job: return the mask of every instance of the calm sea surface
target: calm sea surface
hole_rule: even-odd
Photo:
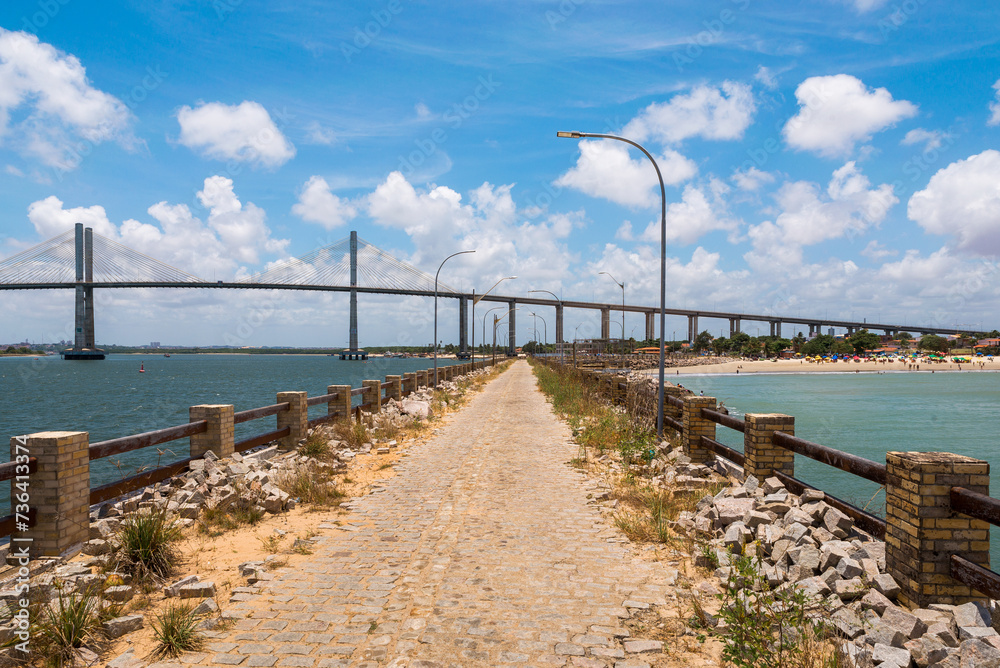
[[[991,463],[991,495],[1000,496],[1000,376],[995,372],[920,372],[859,373],[765,374],[684,376],[667,379],[723,402],[733,415],[740,417],[745,413],[781,413],[794,416],[797,436],[884,464],[886,451],[945,451],[986,460]],[[875,484],[798,455],[795,462],[797,478],[884,516],[885,496]],[[742,452],[742,434],[719,426],[716,431],[718,440]],[[992,528],[992,567],[1000,567],[1000,527]]]
[[[172,355],[169,359],[162,355],[112,355],[103,361],[64,361],[56,357],[26,358],[0,357],[0,438],[7,444],[11,436],[51,430],[89,432],[91,443],[187,423],[189,406],[201,404],[233,404],[237,411],[273,404],[279,391],[306,391],[310,397],[326,393],[327,385],[348,384],[359,388],[363,379],[378,379],[433,367],[433,358],[377,358],[366,361],[340,361],[338,357],[319,355]],[[162,465],[187,457],[187,439],[93,462],[90,485],[97,486],[135,473],[140,466]],[[276,429],[275,416],[236,425],[237,440]],[[327,413],[325,405],[310,408],[310,418]],[[7,501],[7,484],[1,484],[0,500]],[[454,364],[455,360],[438,360],[439,367]],[[7,447],[0,461],[7,461]]]

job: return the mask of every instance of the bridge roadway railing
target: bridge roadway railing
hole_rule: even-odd
[[[389,399],[399,400],[433,384],[433,369],[386,377],[385,381],[365,380],[359,389],[346,385],[329,385],[326,394],[308,397],[306,392],[278,392],[275,404],[235,412],[233,405],[201,405],[189,407],[189,423],[90,444],[88,432],[44,432],[11,438],[11,462],[0,464],[0,481],[11,480],[11,514],[0,518],[0,538],[10,536],[13,551],[26,546],[33,557],[64,555],[89,539],[89,508],[189,471],[191,462],[204,457],[209,451],[222,458],[273,443],[283,450],[295,448],[314,426],[341,419],[360,418],[362,412],[377,413]],[[175,441],[189,438],[189,457],[100,486],[91,487],[89,462]],[[440,383],[495,364],[491,359],[437,367]],[[276,428],[236,442],[234,425],[276,416]],[[309,420],[308,408],[326,404],[327,414]]]
[[[814,487],[794,477],[796,455],[803,456],[881,485],[886,495],[886,515],[884,519],[826,492],[824,502],[853,520],[854,526],[886,543],[886,568],[901,587],[900,601],[913,607],[925,607],[933,603],[954,604],[1000,598],[1000,574],[990,570],[990,525],[1000,526],[1000,501],[989,495],[989,462],[946,452],[887,452],[885,464],[876,462],[795,436],[795,417],[782,414],[745,414],[741,420],[718,408],[714,397],[699,396],[670,384],[665,387],[665,425],[674,431],[684,451],[693,462],[711,464],[714,458],[725,460],[720,467],[739,476],[753,476],[761,481],[774,476],[790,491],[797,494]],[[657,386],[647,380],[631,381],[624,376],[566,367],[565,371],[599,390],[604,396],[653,426],[657,415]],[[717,426],[743,433],[743,453],[716,440]],[[557,359],[540,360],[551,367],[561,367]]]

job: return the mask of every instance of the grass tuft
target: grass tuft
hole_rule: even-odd
[[[159,643],[153,656],[162,657],[176,657],[185,652],[200,649],[204,643],[204,638],[198,632],[196,627],[200,618],[192,614],[193,606],[189,604],[176,604],[169,606],[151,622],[155,639]]]
[[[304,504],[319,506],[328,506],[345,497],[344,493],[337,488],[335,479],[327,468],[309,464],[297,466],[289,470],[282,471],[278,476],[275,484],[281,489]]]
[[[120,525],[112,542],[111,562],[113,566],[112,570],[131,574],[138,582],[148,585],[167,577],[171,574],[177,554],[174,544],[181,539],[181,530],[175,519],[164,510],[141,510],[127,515]]]

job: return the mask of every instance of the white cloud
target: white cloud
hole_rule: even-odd
[[[357,210],[349,201],[340,198],[332,193],[328,184],[325,179],[319,176],[312,176],[304,186],[299,195],[298,202],[292,208],[292,212],[308,222],[318,223],[328,230],[337,228],[356,216]]]
[[[238,105],[226,105],[219,102],[203,103],[195,109],[185,105],[177,112],[177,119],[181,129],[179,143],[193,150],[199,150],[207,157],[225,161],[234,160],[271,168],[279,167],[295,155],[295,149],[274,123],[266,109],[257,102],[244,101]]]
[[[858,142],[866,141],[875,133],[891,126],[899,121],[917,115],[917,106],[905,100],[894,100],[886,88],[870,89],[860,80],[847,74],[806,78],[797,88],[795,94],[800,108],[798,113],[784,125],[783,134],[787,143],[797,149],[813,151],[827,157],[845,156],[851,153]]]
[[[777,259],[792,264],[801,263],[801,247],[847,236],[858,235],[879,224],[884,220],[890,208],[899,202],[890,184],[883,184],[873,189],[870,182],[857,168],[854,162],[849,162],[834,172],[825,193],[821,193],[818,184],[804,181],[786,183],[778,191],[776,199],[781,212],[773,222],[769,221],[750,227],[749,234],[755,249],[745,256],[750,263],[758,268]]]
[[[580,154],[576,165],[554,181],[557,186],[570,187],[595,197],[600,197],[630,207],[650,207],[660,203],[659,185],[654,171],[645,156],[638,159],[631,158],[624,144],[611,140],[584,141],[579,144]],[[657,161],[666,185],[675,185],[693,177],[697,171],[697,164],[675,151],[667,149]]]
[[[702,85],[696,86],[689,94],[677,94],[667,102],[650,104],[625,126],[622,134],[640,141],[651,138],[663,144],[673,144],[691,137],[718,140],[733,140],[742,138],[744,132],[752,121],[756,106],[750,86],[738,82],[726,81],[718,88]]]
[[[987,126],[993,126],[1000,125],[1000,79],[992,85],[995,92],[995,100],[989,104],[991,115],[987,122]]]
[[[777,89],[778,85],[777,79],[770,69],[764,66],[759,66],[754,78],[755,80],[759,82],[767,88],[773,90]]]
[[[307,132],[306,139],[308,143],[320,145],[333,145],[337,140],[337,134],[331,129],[325,128],[316,121],[312,121],[306,127]]]
[[[23,177],[24,175],[23,171],[13,165],[9,164],[5,166],[5,171],[6,173],[14,176]]]
[[[924,143],[923,151],[927,152],[935,150],[941,147],[946,136],[941,132],[936,130],[931,131],[921,128],[918,128],[908,131],[901,142],[902,145],[912,145],[920,143]]]
[[[735,170],[731,178],[740,190],[751,191],[757,191],[765,184],[771,183],[775,181],[775,177],[773,174],[760,170],[752,166],[745,171]]]
[[[128,219],[117,225],[110,221],[103,206],[64,208],[64,203],[53,195],[28,206],[28,217],[41,239],[47,239],[72,229],[77,222],[93,228],[96,233],[114,240],[149,256],[206,279],[232,277],[249,273],[241,264],[259,264],[261,254],[283,255],[290,241],[273,239],[263,210],[250,203],[243,205],[234,193],[231,179],[214,175],[205,180],[203,189],[197,193],[197,198],[208,210],[208,217],[204,222],[193,215],[186,204],[155,203],[146,210],[159,226]]]
[[[722,199],[728,188],[720,181],[713,179],[709,186],[707,196],[704,188],[700,188],[690,184],[685,187],[680,201],[670,203],[667,208],[666,219],[667,240],[684,244],[694,243],[702,236],[714,230],[735,230],[739,222],[729,216]],[[649,224],[642,236],[643,240],[650,242],[658,242],[661,237],[661,224],[658,218]]]
[[[848,4],[852,5],[859,14],[864,14],[879,8],[888,2],[888,0],[845,0]]]
[[[415,105],[415,110],[418,119],[425,120],[432,117],[432,113],[427,105],[422,102],[420,102]]]
[[[130,128],[132,117],[123,101],[93,87],[86,76],[86,70],[78,59],[38,40],[36,36],[23,32],[12,32],[0,28],[0,140],[22,154],[37,157],[45,165],[62,170],[73,170],[94,145],[111,140],[117,141],[128,149],[136,144]],[[15,113],[21,119],[12,124],[12,117]]]
[[[907,215],[929,233],[952,236],[955,240],[958,248],[977,255],[992,255],[1000,253],[1000,152],[991,149],[955,162],[940,170],[931,177],[926,188],[917,192],[909,199]]]
[[[879,261],[886,258],[898,255],[898,251],[886,247],[873,238],[860,253],[863,256],[868,258],[873,261]]]
[[[615,234],[615,238],[626,241],[633,241],[634,239],[632,225],[631,221],[626,220],[620,225]]]

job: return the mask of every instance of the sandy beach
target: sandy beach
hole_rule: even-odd
[[[901,372],[926,373],[933,372],[955,372],[1000,371],[1000,358],[996,358],[991,362],[984,358],[965,364],[960,365],[950,361],[944,362],[923,362],[915,363],[898,361],[888,362],[864,361],[810,362],[798,359],[791,359],[748,361],[735,360],[728,362],[666,369],[667,376],[680,376],[702,374],[809,373],[815,372],[864,373]],[[658,372],[654,369],[644,372],[654,375]]]

